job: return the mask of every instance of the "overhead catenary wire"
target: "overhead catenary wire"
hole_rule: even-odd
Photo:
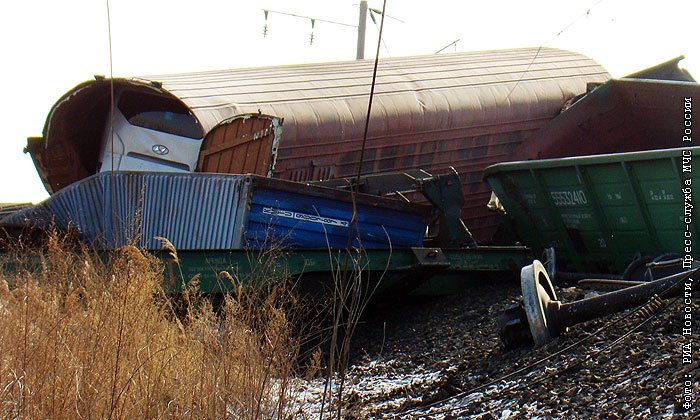
[[[514,91],[529,71],[539,56],[542,49],[556,38],[560,36],[582,19],[588,17],[591,11],[605,0],[598,0],[587,8],[585,13],[579,15],[555,34],[544,42],[539,45],[537,51],[528,65],[519,78],[510,90],[504,100],[506,104]]]
[[[381,10],[369,7],[368,10],[371,12],[378,14],[383,14],[383,10]],[[386,15],[386,17],[394,20],[401,23],[405,23],[405,21],[389,15]]]
[[[312,29],[310,36],[310,44],[313,44],[315,37],[314,30],[316,22],[321,22],[353,28],[357,28],[363,35],[358,35],[358,54],[357,59],[362,59],[364,51],[364,33],[365,27],[363,21],[366,16],[360,13],[360,24],[352,24],[326,19],[317,18],[313,16],[267,9],[260,9],[264,12],[265,21],[263,28],[263,37],[267,36],[269,31],[268,18],[270,14],[276,14],[310,20]],[[366,7],[366,2],[362,1],[365,6],[365,10],[369,15],[376,28],[377,26],[375,15],[380,14],[384,19],[385,15],[382,10]],[[382,39],[381,44],[383,45],[387,55],[391,56],[386,42]],[[405,23],[402,19],[386,15],[386,17],[401,23]]]
[[[302,15],[286,12],[278,11],[267,9],[262,9],[265,14],[276,14],[306,19],[312,19],[319,22],[323,22],[338,25],[356,28],[358,27],[358,25],[335,21],[326,19],[322,19],[310,16]],[[368,8],[369,11],[378,14],[382,14],[382,11],[374,8]],[[388,18],[393,19],[401,23],[406,23],[402,20],[391,16],[387,16]]]
[[[114,88],[113,65],[113,51],[112,32],[111,9],[109,0],[106,0],[107,34],[108,34],[109,88],[110,103],[108,123],[108,130],[110,141],[110,169],[108,179],[110,194],[105,195],[105,200],[109,195],[111,207],[115,203],[114,180],[113,172],[115,167],[114,128],[114,121],[115,99]],[[104,222],[107,226],[115,224],[117,216],[115,211],[105,212],[105,217],[111,217],[112,223],[108,225],[106,219]],[[102,205],[107,208],[106,202]]]
[[[373,14],[380,14],[384,16],[382,12],[376,9],[370,8],[369,9],[370,13],[369,15],[373,23],[378,30],[380,29],[377,25],[376,19]],[[388,48],[386,41],[382,38],[380,36],[381,43],[383,46],[388,56],[391,57],[391,54]]]
[[[435,52],[433,53],[436,55],[440,53],[451,46],[453,46],[453,44],[456,48],[456,44],[460,41],[461,41],[461,38],[459,38],[451,42]]]
[[[312,21],[328,23],[338,25],[355,28],[357,28],[357,25],[340,22],[308,16],[291,13],[278,11],[267,9],[263,9],[263,11],[267,17],[267,14],[276,14],[294,17],[312,20]]]
[[[113,63],[113,59],[112,26],[109,0],[106,0],[107,27],[108,31],[109,59],[110,99],[109,129],[111,153],[110,154],[111,163],[109,179],[110,201],[110,211],[107,217],[111,217],[112,221],[111,225],[114,226],[118,217],[114,208],[115,201],[114,174],[114,111],[115,107],[114,90]],[[117,380],[122,352],[122,347],[124,320],[124,310],[120,314],[118,340],[116,348],[115,357],[114,372],[112,376],[112,387],[110,399],[110,411],[108,417],[112,418],[117,401],[121,395],[117,391]],[[122,231],[117,234],[123,234]]]
[[[110,5],[109,0],[106,0],[107,29],[108,35],[108,44],[109,66],[110,92],[110,110],[108,130],[110,135],[111,157],[111,171],[114,171],[114,134],[113,130],[114,118],[114,90],[113,67],[113,60],[112,39]]]

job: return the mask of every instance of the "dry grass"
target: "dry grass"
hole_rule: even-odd
[[[161,290],[163,264],[151,256],[131,247],[123,248],[106,262],[84,250],[78,253],[69,251],[55,235],[48,241],[48,251],[34,255],[25,250],[11,255],[16,268],[0,274],[0,418],[156,418],[160,417],[193,418],[287,418],[294,415],[290,401],[290,383],[298,350],[298,339],[294,337],[288,308],[294,304],[286,287],[276,285],[247,291],[240,289],[238,295],[225,299],[219,313],[192,289],[175,305]]]

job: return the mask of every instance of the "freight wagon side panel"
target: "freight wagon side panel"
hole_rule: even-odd
[[[508,213],[514,219],[516,229],[524,242],[538,250],[551,245],[557,250],[557,264],[565,271],[621,273],[637,254],[655,256],[671,253],[683,254],[686,235],[699,236],[700,226],[692,209],[698,203],[690,195],[687,200],[682,190],[687,183],[700,184],[700,176],[696,172],[683,172],[682,148],[656,151],[622,153],[606,155],[509,163],[494,165],[487,169],[486,178]],[[686,149],[693,154],[700,155],[700,147]],[[697,258],[700,254],[693,247],[692,255]]]

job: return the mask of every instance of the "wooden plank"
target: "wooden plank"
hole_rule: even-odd
[[[243,164],[243,171],[246,173],[254,173],[255,171],[258,158],[258,154],[260,150],[260,144],[262,139],[258,138],[255,141],[246,143],[246,155]],[[267,121],[257,119],[253,121],[250,138],[253,138],[259,133],[264,131]]]

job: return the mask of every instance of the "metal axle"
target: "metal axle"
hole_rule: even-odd
[[[645,304],[655,295],[664,298],[676,296],[683,290],[685,279],[696,273],[698,269],[689,270],[653,281],[570,303],[563,303],[558,300],[551,282],[542,264],[537,260],[521,270],[521,283],[523,298],[520,305],[506,309],[499,319],[500,328],[499,335],[507,348],[529,345],[540,346],[563,333],[570,326]]]

